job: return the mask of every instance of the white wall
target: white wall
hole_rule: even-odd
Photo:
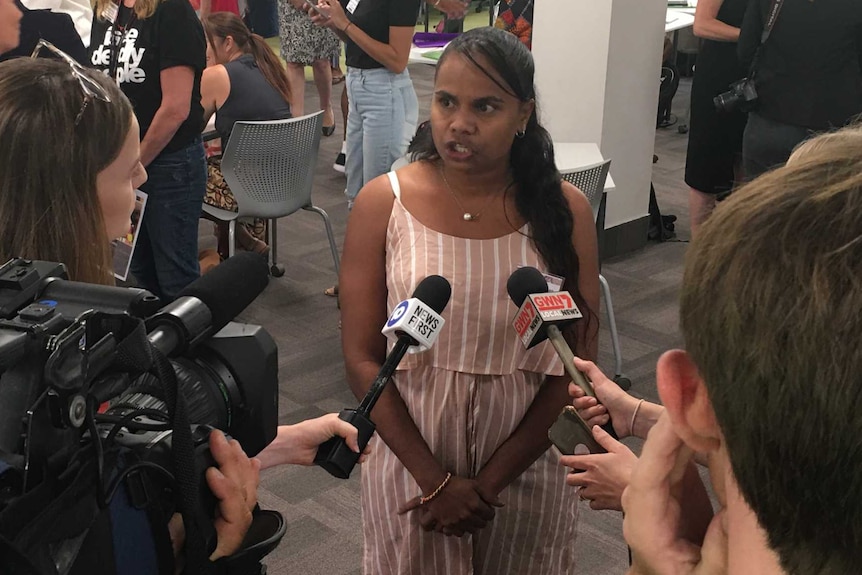
[[[606,223],[607,229],[647,215],[652,163],[666,4],[665,0],[536,0],[533,36],[533,53],[536,63],[536,80],[542,122],[557,142],[597,142],[604,157],[612,159],[611,172],[617,189],[609,196]]]

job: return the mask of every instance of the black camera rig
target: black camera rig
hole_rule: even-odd
[[[248,455],[255,455],[275,438],[277,423],[277,347],[269,334],[259,326],[230,323],[262,290],[268,280],[266,261],[254,253],[232,258],[187,288],[177,300],[166,306],[146,290],[93,285],[68,281],[63,264],[14,258],[0,268],[0,571],[60,574],[124,572],[123,563],[150,559],[156,573],[174,569],[166,525],[173,512],[182,514],[186,535],[186,572],[218,572],[207,559],[217,543],[213,520],[216,502],[206,486],[205,471],[213,462],[208,449],[209,430],[219,428],[238,440]],[[258,511],[244,546],[246,552],[229,572],[260,573],[259,559],[277,545],[285,531],[280,514]],[[122,536],[144,516],[153,540],[123,543]],[[105,559],[115,562],[113,570],[106,569]],[[86,563],[100,561],[98,570]]]

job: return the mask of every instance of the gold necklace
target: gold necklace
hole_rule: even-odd
[[[439,169],[440,174],[448,190],[463,213],[462,219],[468,222],[477,221],[481,215],[494,199],[496,197],[503,193],[511,184],[511,182],[505,184],[498,194],[492,194],[479,211],[473,212],[469,212],[464,206],[447,179],[442,164]]]

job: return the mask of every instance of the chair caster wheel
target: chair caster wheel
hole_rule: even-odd
[[[614,382],[624,391],[628,391],[631,387],[631,383],[630,379],[622,375],[614,377]]]
[[[281,264],[276,264],[271,266],[270,272],[273,277],[282,277],[285,272],[285,267]]]

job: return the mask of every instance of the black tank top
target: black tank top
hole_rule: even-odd
[[[215,126],[222,140],[222,146],[226,146],[235,121],[259,121],[291,118],[290,105],[275,88],[269,84],[256,64],[251,54],[247,54],[224,65],[230,79],[230,94],[223,104],[216,112]]]

